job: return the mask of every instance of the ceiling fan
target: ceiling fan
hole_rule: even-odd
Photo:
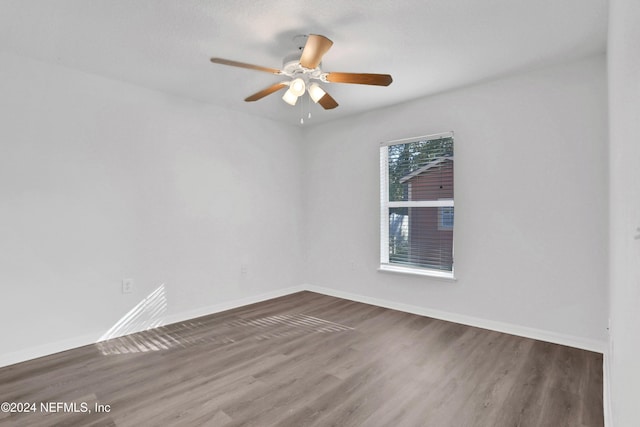
[[[272,85],[246,98],[246,102],[256,101],[287,87],[289,87],[281,99],[291,105],[295,105],[298,99],[307,92],[313,101],[319,104],[325,109],[333,109],[339,105],[318,83],[345,83],[384,86],[388,86],[392,81],[392,77],[386,74],[351,73],[339,72],[323,72],[320,67],[323,55],[330,49],[334,42],[322,35],[312,34],[308,35],[296,36],[294,39],[302,53],[298,52],[284,57],[282,69],[270,68],[216,57],[209,59],[214,63],[261,71],[287,77],[290,79]]]

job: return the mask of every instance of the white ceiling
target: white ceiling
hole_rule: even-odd
[[[311,103],[311,124],[397,103],[521,70],[606,51],[607,0],[406,0],[384,1],[329,0],[39,0],[0,0],[0,49],[146,87],[290,123],[298,123],[302,108],[286,105],[276,93],[255,103],[244,103],[245,97],[278,81],[275,75],[209,63],[209,57],[216,56],[280,69],[284,56],[296,49],[291,40],[297,34],[322,33],[335,43],[323,60],[323,71],[390,73],[395,81],[388,87],[335,84],[327,84],[325,88],[341,105],[334,110],[326,111]]]

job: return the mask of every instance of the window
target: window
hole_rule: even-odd
[[[414,273],[453,278],[454,176],[453,132],[443,134],[433,135],[383,143],[380,149],[381,188],[381,270]]]

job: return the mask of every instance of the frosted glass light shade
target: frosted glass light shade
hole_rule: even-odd
[[[305,91],[305,82],[301,78],[297,78],[292,81],[291,80],[289,91],[291,91],[294,95],[299,97],[303,95]]]
[[[308,91],[311,98],[316,104],[326,93],[318,84],[314,83],[309,86]]]
[[[292,91],[291,86],[285,93],[282,98],[282,99],[290,105],[294,106],[296,104],[298,97],[298,95],[294,94]]]

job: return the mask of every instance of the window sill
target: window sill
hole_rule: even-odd
[[[446,272],[435,270],[425,269],[417,267],[408,267],[395,265],[385,264],[381,264],[378,270],[379,272],[392,273],[406,274],[411,275],[424,276],[451,281],[456,281],[453,272]]]

